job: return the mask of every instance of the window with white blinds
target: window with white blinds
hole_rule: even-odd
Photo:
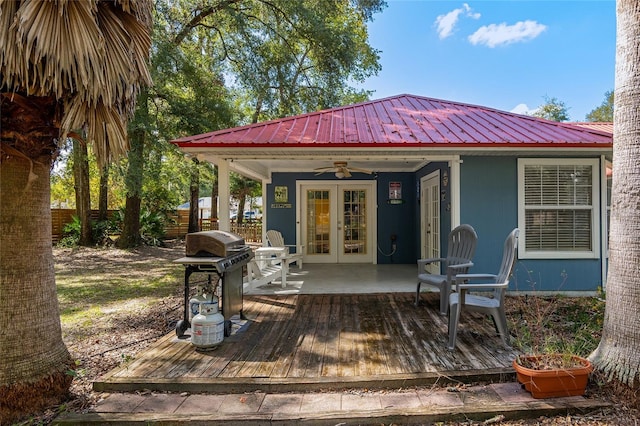
[[[582,257],[595,257],[598,253],[599,229],[598,222],[598,160],[584,159],[520,159],[518,164],[519,174],[519,226],[522,232],[519,250],[522,257],[538,258],[565,257],[575,258]]]

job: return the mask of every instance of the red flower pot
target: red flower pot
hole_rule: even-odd
[[[512,362],[517,374],[517,379],[534,398],[546,398],[584,395],[588,380],[589,373],[593,370],[591,363],[586,359],[576,356],[567,357],[559,354],[542,355],[521,356]],[[559,362],[544,362],[550,358],[556,361],[560,360],[564,363],[571,362],[566,366],[552,367],[538,367],[538,365],[555,364]],[[521,363],[527,365],[532,367],[524,367]]]

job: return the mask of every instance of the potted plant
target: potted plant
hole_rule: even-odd
[[[591,316],[588,308],[571,312],[566,311],[569,304],[562,303],[566,297],[556,295],[551,297],[537,296],[515,297],[516,321],[510,327],[515,335],[514,346],[524,352],[514,359],[512,364],[517,374],[517,379],[534,398],[546,398],[584,395],[589,375],[593,369],[591,363],[581,355],[590,353],[597,344],[597,338],[592,335],[589,324],[601,320]],[[600,298],[593,298],[592,303],[596,304],[605,302]]]
[[[593,369],[589,360],[575,355],[570,355],[558,353],[547,353],[536,355],[519,355],[512,362],[517,375],[517,379],[534,398],[547,398],[584,395],[588,381],[589,375]]]

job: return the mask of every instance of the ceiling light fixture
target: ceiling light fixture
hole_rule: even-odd
[[[335,176],[339,179],[341,179],[345,177],[345,175],[343,171],[341,170],[335,172]]]

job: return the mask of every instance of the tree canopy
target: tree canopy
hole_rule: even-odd
[[[605,93],[605,98],[600,106],[597,107],[587,114],[586,120],[590,122],[613,122],[614,108],[614,91],[612,90]]]
[[[554,97],[545,96],[545,103],[543,104],[534,111],[532,115],[536,117],[543,118],[548,120],[560,122],[569,121],[570,117],[568,111],[569,109],[564,102]]]
[[[178,137],[208,132],[267,119],[316,110],[368,98],[369,92],[353,89],[352,84],[378,72],[380,68],[378,52],[369,45],[366,22],[386,4],[381,0],[318,0],[292,1],[288,0],[218,1],[186,0],[157,0],[155,9],[152,54],[150,67],[154,85],[140,94],[134,119],[130,126],[132,148],[127,161],[127,211],[125,222],[138,219],[137,198],[143,209],[175,206],[189,199],[190,165],[169,141]],[[212,188],[212,182],[201,177],[201,188]],[[118,242],[135,244],[139,239],[127,237]],[[210,166],[201,164],[198,168],[211,176]],[[232,188],[246,188],[249,182],[237,182]],[[136,232],[136,227],[125,225],[125,233]]]

